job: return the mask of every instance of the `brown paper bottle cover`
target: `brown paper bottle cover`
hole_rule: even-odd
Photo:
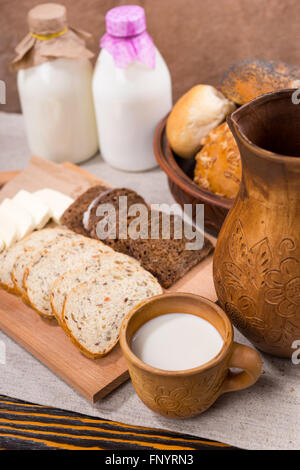
[[[86,48],[85,41],[92,36],[88,33],[68,26],[65,6],[53,3],[47,3],[36,6],[29,11],[27,19],[30,33],[16,46],[16,56],[9,67],[14,71],[31,67],[58,58],[91,58],[94,54]]]

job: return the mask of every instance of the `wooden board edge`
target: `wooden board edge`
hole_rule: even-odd
[[[130,378],[129,371],[127,370],[121,374],[113,381],[101,390],[94,395],[92,396],[90,401],[94,404],[99,401],[106,396],[116,389]]]
[[[27,351],[36,359],[43,365],[53,372],[59,379],[65,382],[89,401],[93,404],[95,395],[89,394],[84,389],[80,387],[80,384],[76,384],[65,375],[64,371],[60,372],[60,368],[56,368],[45,357],[40,354],[38,350],[33,347],[24,340],[21,335],[16,334],[15,331],[9,329],[5,324],[1,323],[1,330],[7,335],[11,338],[19,345]],[[100,398],[102,398],[106,395],[104,395]]]
[[[101,184],[106,187],[111,188],[112,186],[108,183],[100,178],[92,174],[88,171],[84,169],[77,165],[70,162],[63,162],[61,165],[65,168],[75,172],[85,178],[92,184],[90,185],[97,184]]]
[[[69,170],[73,171],[79,174],[92,184],[103,184],[104,186],[111,187],[108,183],[104,181],[100,178],[94,175],[93,175],[86,170],[73,163],[67,161],[62,163],[61,164],[61,165]],[[0,172],[0,189],[15,177],[21,173],[21,170],[14,170],[16,171],[12,171]]]
[[[7,183],[13,179],[16,176],[21,172],[19,171],[9,171],[5,172],[0,172],[0,189]]]

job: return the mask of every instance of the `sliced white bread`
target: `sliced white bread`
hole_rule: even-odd
[[[61,326],[63,326],[63,309],[66,297],[72,289],[81,284],[96,279],[101,279],[103,275],[111,273],[117,277],[120,273],[125,278],[130,278],[139,270],[143,269],[140,265],[138,261],[124,254],[113,252],[114,253],[102,254],[98,257],[91,260],[83,265],[79,268],[65,273],[56,279],[52,290],[50,299],[53,312]]]
[[[29,243],[26,237],[25,239],[20,241],[1,253],[0,254],[0,286],[6,290],[12,293],[16,293],[14,282],[12,280],[12,270],[15,262],[18,257],[23,253],[25,248]]]
[[[73,289],[66,298],[63,314],[64,328],[73,343],[87,356],[94,359],[106,355],[118,342],[121,325],[124,318],[129,312],[143,300],[162,293],[162,289],[157,280],[147,271],[138,269],[132,277],[122,276],[122,273],[115,276],[112,274],[102,275],[101,279],[91,281],[83,284]]]
[[[83,264],[88,264],[90,259],[103,253],[112,251],[111,249],[98,240],[92,240],[77,234],[77,239],[61,241],[55,241],[47,248],[38,254],[29,266],[27,266],[24,276],[23,284],[26,292],[26,296],[30,304],[40,315],[50,318],[55,318],[51,307],[50,296],[54,283],[59,276],[66,272],[79,267]]]
[[[12,247],[5,265],[1,266],[2,278],[4,275],[4,271],[6,271],[5,282],[13,289],[15,293],[24,297],[26,293],[23,286],[23,282],[24,276],[27,266],[31,263],[38,253],[44,249],[54,241],[78,238],[78,236],[71,231],[59,228],[48,228],[31,233],[21,244],[14,245],[16,248]],[[7,282],[7,275],[9,272],[13,285]],[[19,246],[21,251],[19,253]]]
[[[9,291],[15,293],[19,293],[12,279],[12,273],[15,262],[18,258],[22,259],[28,250],[41,250],[48,243],[59,236],[62,233],[70,233],[69,231],[60,229],[44,229],[44,230],[33,232],[25,238],[11,246],[11,247],[0,254],[0,286]]]

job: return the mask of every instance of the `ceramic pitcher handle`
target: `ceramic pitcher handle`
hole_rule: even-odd
[[[243,369],[243,372],[235,373],[229,370],[227,378],[225,380],[222,393],[244,389],[254,384],[260,376],[262,372],[262,362],[259,353],[254,349],[244,345],[234,342],[232,355],[229,363],[229,367]]]

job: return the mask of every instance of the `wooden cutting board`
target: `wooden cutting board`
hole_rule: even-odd
[[[94,403],[105,396],[129,378],[125,360],[118,344],[106,357],[95,360],[88,359],[73,345],[60,327],[55,323],[43,319],[32,309],[24,304],[19,298],[0,289],[0,329],[27,350],[55,373],[89,400]],[[41,177],[47,168],[52,171],[48,181],[55,190],[55,181],[57,176],[57,189],[62,190],[65,183],[59,180],[60,176],[66,178],[66,186],[69,181],[76,182],[74,188],[73,195],[92,185],[102,181],[84,170],[70,163],[55,166],[52,163],[35,161],[41,165]],[[215,292],[210,281],[211,275],[211,256],[191,271],[170,290],[198,293],[200,284],[202,289],[200,293],[212,300],[216,300]],[[23,172],[0,173],[0,186],[9,182],[0,193],[0,199],[14,195],[14,180],[17,187],[22,187],[24,180],[26,190],[30,190],[30,167]],[[62,167],[64,172],[60,175]],[[32,190],[38,189],[35,186]]]
[[[102,398],[129,378],[125,360],[122,355],[119,345],[114,348],[111,353],[104,357],[96,360],[89,359],[82,355],[78,349],[74,347],[61,328],[56,324],[42,319],[34,310],[27,306],[16,296],[0,291],[0,327],[2,331],[12,338],[49,368],[93,403]]]

